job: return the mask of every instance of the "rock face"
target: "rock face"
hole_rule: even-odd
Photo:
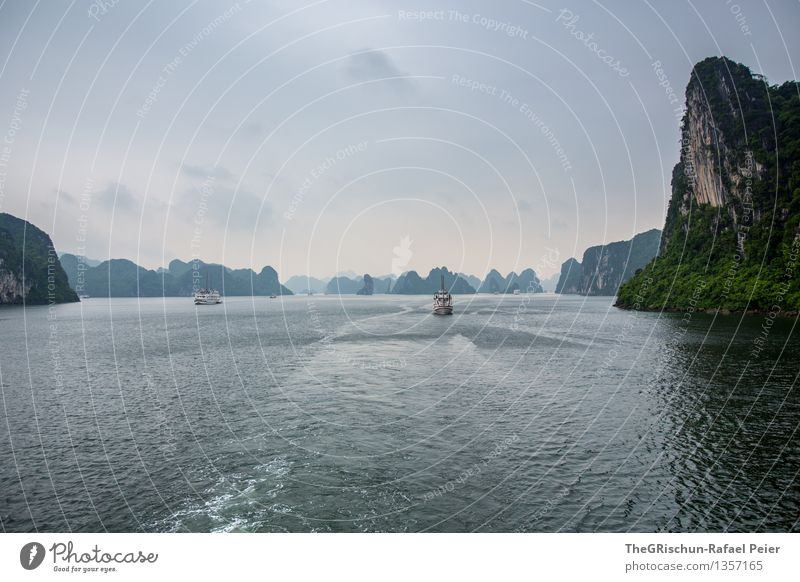
[[[616,242],[601,246],[591,247],[584,253],[581,272],[581,293],[588,295],[601,295],[612,296],[616,295],[621,284],[633,277],[636,271],[648,264],[658,253],[661,231],[653,229],[644,233],[637,234],[632,240]]]
[[[373,295],[374,291],[374,283],[373,279],[369,274],[365,274],[363,278],[363,286],[358,290],[357,295]]]
[[[562,266],[562,273],[556,289],[556,293],[571,294],[611,296],[616,295],[621,284],[629,279],[655,257],[658,251],[661,231],[654,229],[637,235],[631,240],[615,242],[588,248],[585,252],[581,264],[574,259],[567,260]]]
[[[396,294],[434,294],[440,287],[441,275],[444,275],[445,287],[448,288],[451,294],[475,294],[475,289],[471,286],[462,278],[445,267],[441,267],[432,269],[426,278],[422,279],[415,271],[410,271],[400,276],[395,283],[392,289],[391,293]]]
[[[581,263],[574,258],[570,258],[562,264],[560,276],[555,288],[555,293],[562,294],[581,294]]]
[[[70,282],[79,293],[97,297],[139,297],[190,296],[196,288],[205,286],[207,280],[209,285],[219,290],[223,296],[245,296],[292,295],[291,291],[279,283],[277,271],[268,266],[257,273],[250,269],[232,269],[216,264],[208,264],[200,260],[186,262],[176,259],[171,262],[168,269],[158,271],[145,269],[126,259],[111,259],[91,268],[74,255],[61,256],[68,268]]]
[[[0,213],[0,304],[46,304],[78,301],[78,296],[69,286],[67,276],[61,264],[50,237],[44,232],[30,223],[6,213]]]
[[[695,64],[686,91],[686,110],[683,120],[680,159],[672,174],[672,195],[668,209],[658,258],[620,289],[617,306],[648,309],[708,309],[797,311],[800,307],[800,280],[797,276],[797,258],[800,247],[800,101],[795,81],[772,87],[742,64],[716,57]]]

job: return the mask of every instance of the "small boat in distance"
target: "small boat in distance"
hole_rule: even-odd
[[[205,288],[197,289],[194,293],[194,305],[214,305],[222,303],[221,302],[220,292],[215,289],[210,288],[209,281],[207,272],[207,279]]]
[[[444,276],[442,273],[441,278],[441,289],[434,294],[433,307],[433,313],[436,315],[451,315],[453,312],[452,297],[445,287]]]
[[[271,299],[275,299],[277,296],[273,294],[268,297]]]

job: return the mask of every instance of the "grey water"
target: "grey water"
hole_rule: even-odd
[[[800,512],[800,394],[797,387],[800,347],[794,319],[779,319],[765,327],[763,317],[628,312],[615,309],[610,298],[545,295],[528,296],[456,296],[454,316],[433,317],[428,296],[226,298],[222,305],[194,307],[189,299],[88,299],[80,304],[0,309],[0,521],[3,531],[264,531],[482,531],[505,532],[604,531],[797,531]]]

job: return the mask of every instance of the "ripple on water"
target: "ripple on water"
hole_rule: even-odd
[[[773,324],[769,346],[746,366],[761,319],[744,319],[738,327],[697,313],[688,324],[668,315],[622,312],[611,307],[611,298],[475,296],[457,299],[456,315],[450,318],[431,317],[428,297],[283,298],[280,302],[233,298],[220,309],[197,310],[183,300],[89,300],[83,305],[58,306],[59,382],[52,362],[48,310],[3,310],[4,349],[0,352],[5,410],[0,437],[0,516],[9,531],[137,531],[695,531],[797,530],[800,511],[800,435],[796,429],[800,397],[794,383],[800,368],[800,345],[783,322]]]
[[[245,531],[257,531],[263,524],[267,524],[274,513],[286,513],[288,508],[275,501],[279,493],[284,487],[290,472],[290,463],[284,458],[277,458],[268,462],[221,474],[219,468],[211,467],[198,471],[196,475],[189,475],[188,479],[200,484],[213,480],[210,484],[195,489],[197,494],[182,501],[169,517],[153,522],[151,529],[157,531],[222,532]]]

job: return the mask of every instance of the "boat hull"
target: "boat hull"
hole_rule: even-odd
[[[438,306],[433,308],[433,313],[436,315],[452,315],[453,311],[453,307],[451,306]]]
[[[194,299],[194,305],[213,305],[220,304],[222,301],[220,295],[216,292],[209,292],[211,293],[201,291],[195,294]]]
[[[222,303],[221,299],[195,299],[194,304],[197,305],[214,305]]]
[[[194,305],[215,305],[221,303],[221,294],[215,289],[210,288],[208,285],[204,288],[196,289],[194,292]]]

